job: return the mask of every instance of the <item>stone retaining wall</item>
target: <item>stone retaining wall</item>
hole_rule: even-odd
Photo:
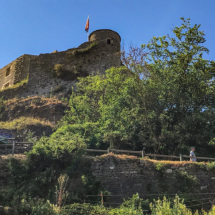
[[[156,161],[157,162],[152,162],[148,160],[138,159],[133,158],[121,159],[114,156],[106,156],[92,163],[92,171],[97,180],[102,182],[105,185],[106,189],[114,195],[123,195],[126,199],[126,197],[130,197],[134,194],[138,192],[141,197],[148,197],[147,194],[157,194],[159,193],[174,194],[182,192],[193,193],[215,193],[215,173],[214,168],[208,169],[208,166],[205,164],[185,162],[176,162],[164,163]]]
[[[111,193],[111,195],[120,195],[123,197],[111,197],[111,202],[122,202],[123,198],[132,197],[132,195],[138,193],[141,198],[148,199],[150,194],[159,194],[164,195],[185,193],[190,194],[194,199],[193,193],[198,193],[200,197],[213,197],[205,194],[206,193],[215,193],[215,168],[212,164],[210,165],[203,163],[179,162],[170,161],[162,162],[125,156],[122,158],[119,156],[109,154],[104,156],[93,158],[91,161],[91,167],[92,173],[96,180],[101,182],[104,185],[105,189]],[[0,165],[0,187],[5,185],[7,177],[7,169],[3,166]],[[153,196],[153,198],[157,198],[159,196]],[[76,182],[75,180],[73,184],[75,186]],[[25,148],[24,150],[29,150]]]

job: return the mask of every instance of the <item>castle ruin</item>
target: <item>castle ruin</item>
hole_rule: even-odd
[[[0,97],[3,96],[8,99],[16,97],[19,98],[23,98],[37,96],[47,97],[51,95],[63,96],[70,92],[72,87],[74,86],[77,81],[77,77],[82,77],[99,73],[104,74],[106,70],[112,67],[117,67],[121,66],[120,54],[119,56],[121,37],[117,32],[106,29],[101,30],[97,30],[91,33],[88,38],[88,42],[82,44],[77,48],[69,49],[61,52],[55,51],[51,53],[37,55],[23,55],[1,69],[0,70]]]

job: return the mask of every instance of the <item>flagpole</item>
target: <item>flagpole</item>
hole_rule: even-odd
[[[87,35],[87,42],[89,39],[89,30],[88,28]],[[89,22],[89,14],[88,16],[88,24]]]

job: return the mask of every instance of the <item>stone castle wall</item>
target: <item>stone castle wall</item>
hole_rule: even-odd
[[[1,69],[0,70],[0,90],[2,90],[8,87],[10,87],[14,85],[15,84],[19,83],[23,80],[27,78],[29,69],[30,61],[30,60],[34,58],[36,56],[30,55],[22,55],[14,61],[9,64]]]
[[[12,86],[14,82],[15,74],[15,67],[17,60],[16,60],[12,62],[6,66],[1,69],[0,70],[0,90],[4,89],[7,84],[10,84],[7,86]],[[8,75],[6,75],[7,69],[8,69],[10,70],[10,74]]]
[[[30,64],[30,60],[35,58],[37,56],[31,55],[25,55],[27,54],[23,55],[17,59],[15,67],[15,73],[14,80],[14,84],[20,83],[20,82],[28,77],[29,70]]]
[[[103,74],[105,71],[113,66],[120,67],[120,62],[119,57],[113,55],[113,52],[117,54],[118,48],[117,46],[109,45],[104,41],[98,41],[95,46],[91,48],[87,51],[83,51],[92,45],[92,42],[85,43],[81,46],[82,48],[68,50],[64,52],[60,52],[49,54],[45,54],[41,55],[36,59],[31,61],[29,76],[29,91],[31,95],[48,95],[60,88],[62,89],[62,94],[64,94],[74,87],[78,77],[95,74],[98,72]],[[55,65],[59,64],[65,66],[66,73],[70,74],[77,73],[74,77],[70,78],[66,76],[65,78],[60,78],[55,76]]]
[[[70,89],[74,87],[77,81],[77,77],[81,77],[89,75],[93,75],[97,73],[104,74],[106,70],[112,67],[117,67],[121,66],[121,62],[119,53],[120,51],[120,44],[121,38],[116,32],[109,30],[99,30],[91,33],[89,37],[89,41],[82,44],[77,48],[66,50],[68,51],[57,52],[46,54],[40,54],[39,56],[25,55],[22,56],[15,61],[0,70],[0,75],[5,78],[0,80],[0,87],[4,88],[6,81],[5,74],[8,67],[11,67],[10,84],[10,86],[18,83],[29,75],[28,83],[17,87],[15,89],[11,88],[0,91],[0,97],[3,96],[8,99],[15,98],[13,97],[25,98],[29,96],[39,96],[48,97],[56,93],[58,97],[62,97],[72,90]],[[57,66],[62,66],[61,71],[63,68],[64,77],[57,72],[56,71]]]

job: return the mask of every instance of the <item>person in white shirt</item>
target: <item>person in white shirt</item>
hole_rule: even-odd
[[[192,158],[190,158],[190,161],[195,162],[196,162],[196,158],[195,157],[196,157],[194,151],[195,151],[195,147],[191,147],[190,156],[190,157],[194,157]]]

